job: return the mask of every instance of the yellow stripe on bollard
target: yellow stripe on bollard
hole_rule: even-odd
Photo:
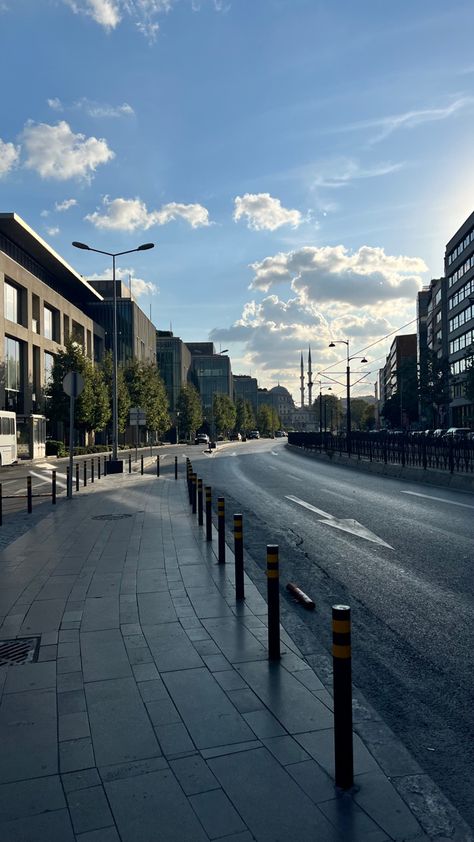
[[[332,625],[332,629],[334,633],[340,633],[342,634],[346,633],[350,634],[351,630],[351,625],[350,621],[344,620],[334,620],[333,618]]]

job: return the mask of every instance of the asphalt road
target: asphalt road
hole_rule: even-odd
[[[190,449],[194,469],[213,490],[213,497],[225,495],[228,524],[234,512],[244,512],[245,550],[264,572],[266,543],[279,544],[282,596],[287,617],[296,612],[329,652],[331,604],[346,603],[352,607],[354,682],[470,825],[474,827],[473,783],[474,779],[474,574],[474,495],[377,476],[310,459],[285,447],[285,441],[262,440],[253,442],[225,444],[211,455],[197,447]],[[284,588],[287,581],[294,581],[316,601],[316,612],[309,613],[293,603]]]

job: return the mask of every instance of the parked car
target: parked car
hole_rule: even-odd
[[[258,439],[260,438],[260,434],[258,430],[253,430],[248,433],[248,439]]]
[[[444,436],[447,431],[447,428],[439,428],[434,430],[432,434],[433,438],[440,438]]]
[[[230,441],[242,441],[242,436],[240,432],[236,432],[238,433],[231,433],[229,437]]]
[[[195,443],[196,445],[203,444],[209,444],[209,437],[207,434],[203,433],[198,433],[195,438]]]
[[[275,433],[275,437],[285,437],[286,435],[286,433],[282,430],[277,430]]]
[[[450,427],[446,432],[443,438],[447,439],[458,440],[466,440],[471,432],[470,428],[454,427]]]

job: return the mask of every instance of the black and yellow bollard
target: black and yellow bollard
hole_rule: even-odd
[[[156,476],[159,477],[160,477],[160,457],[161,456],[157,455],[156,460]]]
[[[144,473],[144,458],[142,453],[141,455],[141,475],[145,474]]]
[[[197,507],[197,474],[192,471],[191,477],[192,499],[192,513],[196,515]]]
[[[334,731],[335,766],[335,785],[346,790],[353,786],[353,751],[352,718],[351,654],[351,610],[349,606],[336,605],[332,607],[333,655]]]
[[[97,457],[97,477],[99,481],[101,478],[101,470],[100,457],[101,456]]]
[[[174,470],[175,480],[179,479],[178,478],[178,458],[176,455],[174,458]]]
[[[244,589],[244,577],[243,554],[243,517],[241,513],[234,514],[233,523],[234,521],[234,548],[235,570],[235,578],[236,600],[242,600],[245,598]]]
[[[219,564],[225,563],[225,553],[226,549],[225,540],[225,497],[218,497],[218,560]]]
[[[130,453],[129,452],[128,463],[128,471],[130,475],[132,472],[132,457]]]
[[[52,504],[55,505],[56,503],[56,470],[53,469],[52,474]]]
[[[76,464],[76,491],[79,491],[80,483],[80,467],[78,461]]]
[[[212,541],[212,490],[210,486],[205,486],[205,498],[206,520],[206,541]]]
[[[268,629],[268,654],[269,660],[280,660],[280,621],[279,598],[279,549],[277,545],[267,545],[267,568],[266,572],[267,578]]]
[[[198,478],[197,484],[198,506],[198,525],[203,526],[203,486],[202,479]]]
[[[31,476],[27,476],[27,510],[30,515],[32,512],[32,480]]]
[[[192,502],[192,469],[190,463],[188,463],[187,470],[187,481],[188,493],[189,503],[191,506]]]
[[[94,462],[94,458],[91,458],[91,483],[94,483],[94,466],[95,468]]]
[[[83,467],[83,486],[86,487],[87,485],[87,460],[84,460]]]

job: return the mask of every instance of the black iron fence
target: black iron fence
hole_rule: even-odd
[[[417,436],[406,434],[391,434],[382,432],[368,433],[353,431],[350,437],[349,448],[346,434],[333,435],[329,433],[305,432],[288,432],[288,443],[310,451],[345,454],[349,454],[353,458],[407,466],[443,470],[453,473],[474,473],[474,440],[458,440],[450,438],[435,438],[423,435]]]

